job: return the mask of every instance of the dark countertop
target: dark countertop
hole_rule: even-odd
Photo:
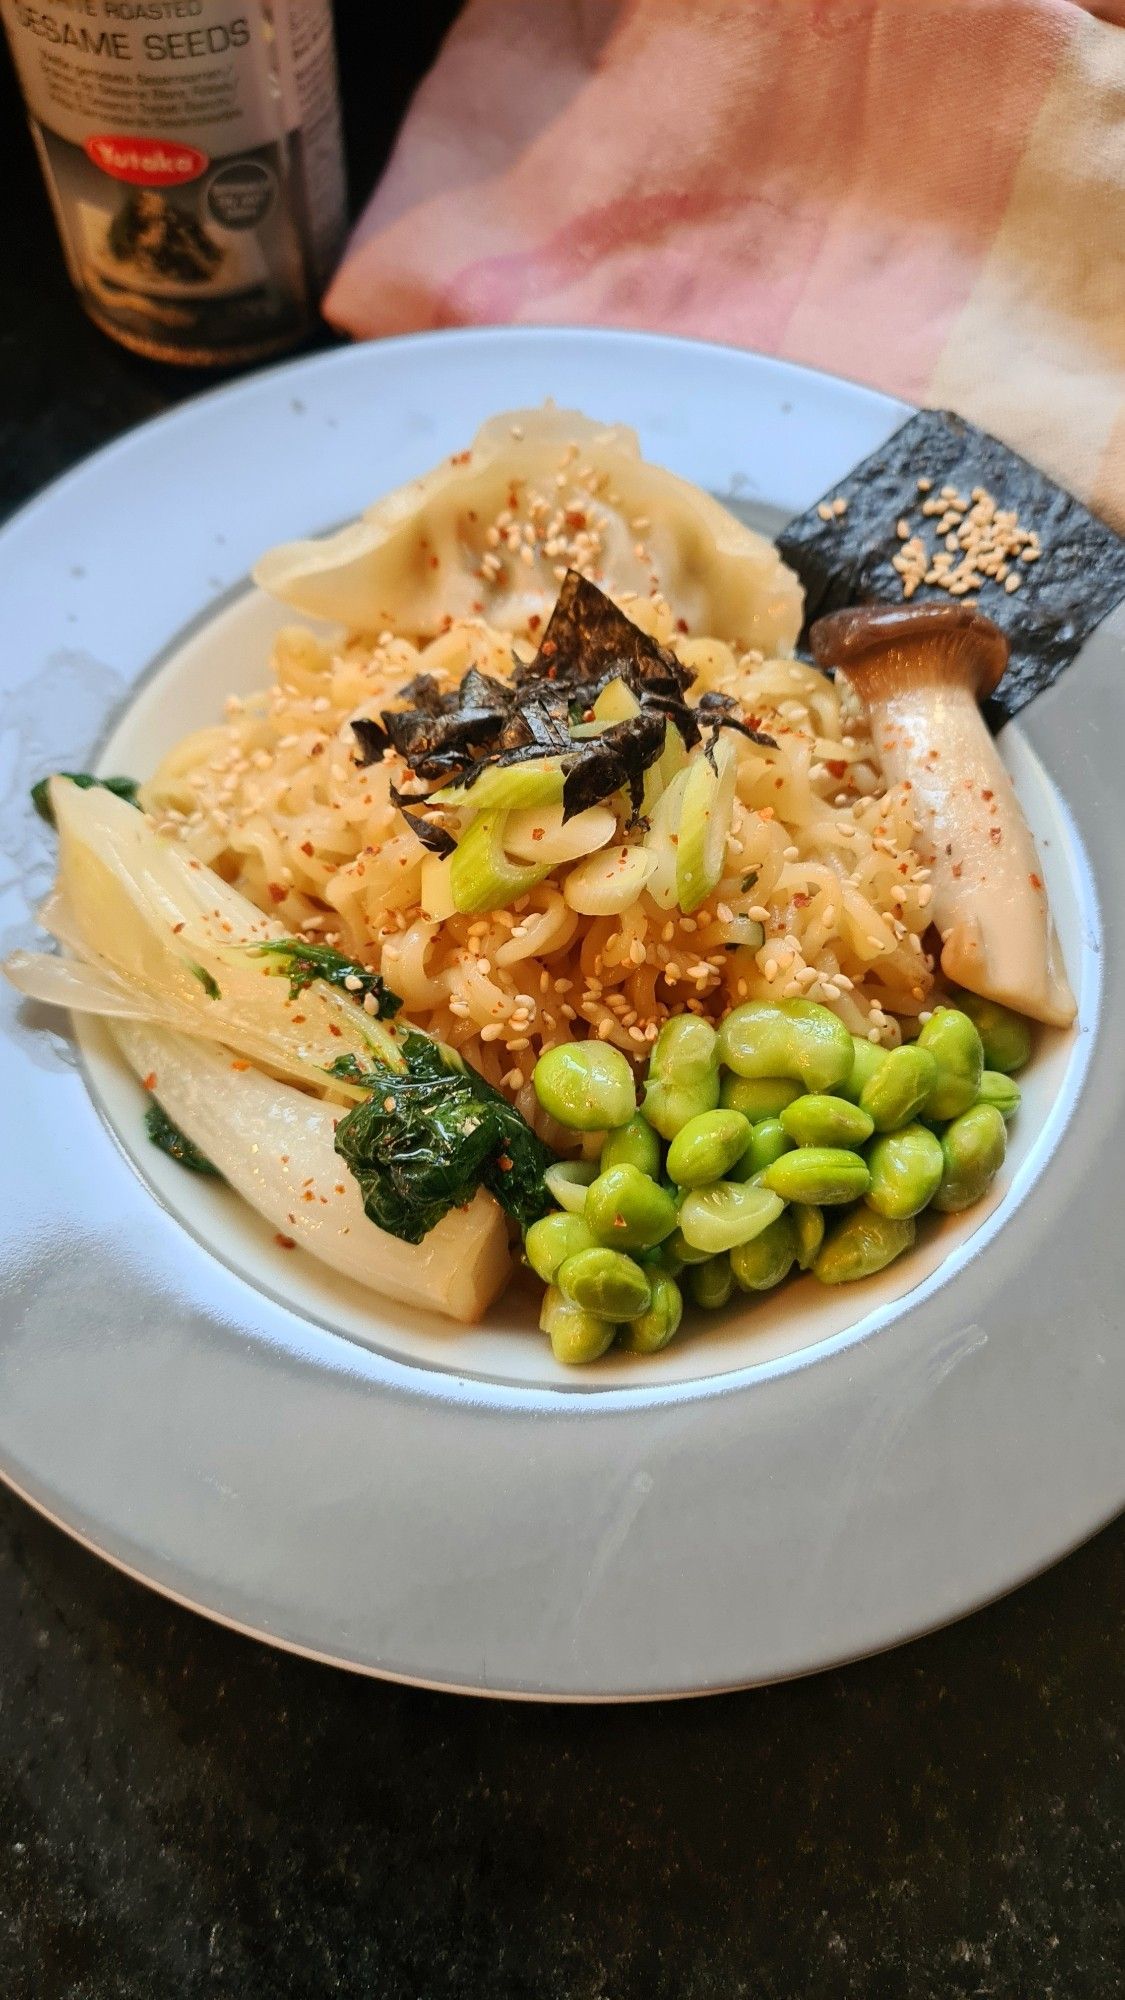
[[[1000,1605],[897,1653],[810,1681],[711,1701],[630,1709],[547,1709],[434,1695],[363,1681],[274,1653],[173,1607],[111,1571],[9,1496],[0,1493],[0,1995],[3,2000],[710,2000],[938,2000],[1109,2000],[1122,1989],[1125,1958],[1124,1523]],[[10,507],[100,442],[199,385],[121,352],[88,326],[72,298],[6,69],[0,77],[0,142],[8,252],[0,282],[0,505]],[[355,186],[369,184],[406,93],[452,6],[407,9],[414,47],[389,59],[365,9],[340,9]],[[377,59],[381,118],[365,101]]]

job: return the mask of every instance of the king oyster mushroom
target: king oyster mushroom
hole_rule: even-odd
[[[1050,914],[1036,845],[977,703],[994,690],[1008,663],[1008,639],[988,617],[970,606],[860,606],[828,615],[815,623],[809,637],[817,663],[841,669],[865,707],[882,772],[889,783],[910,784],[924,857],[931,870],[933,918],[942,938],[941,969],[956,984],[1054,1026],[1068,1026],[1077,1012]]]

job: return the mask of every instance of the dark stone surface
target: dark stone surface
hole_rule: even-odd
[[[172,1607],[112,1572],[7,1495],[0,1498],[0,2000],[684,2000],[1111,2000],[1125,1987],[1124,1524],[1000,1606],[895,1654],[805,1683],[702,1703],[597,1711],[472,1702],[363,1682],[273,1653]],[[0,281],[0,504],[11,506],[98,443],[189,390],[191,381],[123,354],[87,324],[72,300],[7,74],[0,81],[0,152],[7,251]],[[413,74],[410,55],[376,48],[367,5],[340,8],[355,185],[363,190],[383,155]],[[413,8],[414,68],[427,59],[449,5]]]

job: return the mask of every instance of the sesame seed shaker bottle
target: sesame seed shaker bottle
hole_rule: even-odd
[[[245,362],[292,345],[307,331],[343,238],[345,194],[331,0],[29,0],[0,0],[0,8],[73,283],[88,313],[102,329],[131,349],[159,359],[197,365]]]

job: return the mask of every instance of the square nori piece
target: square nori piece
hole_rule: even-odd
[[[1020,528],[1037,533],[1043,554],[1035,563],[1012,562],[1021,586],[1009,595],[998,581],[987,579],[973,600],[1008,636],[1012,654],[1005,676],[985,711],[996,728],[1057,679],[1095,628],[1125,596],[1125,542],[1067,492],[994,437],[950,412],[924,409],[913,416],[821,499],[846,499],[846,512],[827,521],[818,514],[819,502],[789,523],[777,539],[781,554],[798,575],[807,593],[803,645],[811,622],[829,611],[861,603],[903,603],[902,581],[891,560],[904,547],[896,526],[903,518],[933,553],[941,547],[934,531],[937,516],[923,516],[921,504],[948,484],[967,496],[975,486],[986,489],[1000,508],[1015,510]],[[941,586],[920,584],[910,601],[957,602]],[[930,494],[918,491],[919,478],[933,482]]]

